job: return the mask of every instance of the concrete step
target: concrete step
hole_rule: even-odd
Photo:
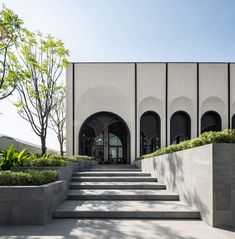
[[[147,189],[158,190],[162,190],[166,189],[166,185],[160,183],[154,182],[71,182],[70,185],[70,189],[96,189],[94,190],[103,189],[120,189],[124,190],[135,189],[149,190]]]
[[[74,177],[82,176],[87,177],[150,177],[151,175],[150,173],[134,172],[127,171],[125,172],[112,172],[102,171],[100,172],[78,172],[73,174]]]
[[[137,167],[134,165],[125,165],[127,164],[119,165],[121,164],[117,165],[103,165],[99,164],[101,165],[92,166],[91,168],[84,170],[87,171],[120,171],[118,172],[125,171],[134,171],[141,172],[141,169]]]
[[[137,218],[174,219],[199,219],[201,214],[197,211],[184,205],[178,201],[100,201],[102,200],[96,201],[97,200],[89,201],[70,201],[68,200],[63,203],[53,211],[53,217],[56,218],[132,218],[139,219]]]
[[[124,172],[127,171],[137,172],[141,172],[141,169],[137,168],[87,168],[89,169],[85,169],[80,172],[84,172],[89,171],[95,172],[110,171]]]
[[[82,177],[72,177],[72,182],[157,182],[157,180],[156,178],[146,177],[86,177],[80,176]]]
[[[70,190],[67,195],[67,199],[70,200],[165,200],[174,201],[179,200],[179,196],[175,193],[171,193],[165,190]]]

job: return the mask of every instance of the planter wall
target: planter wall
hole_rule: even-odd
[[[210,225],[219,227],[226,226],[231,226],[235,227],[235,144],[210,144],[208,145],[202,146],[169,154],[159,156],[142,160],[138,163],[144,172],[149,172],[161,182],[166,184],[169,191],[177,192],[180,196],[180,200],[184,201],[187,205],[194,207],[200,211],[203,220],[204,220]]]
[[[63,181],[57,181],[49,184],[38,186],[0,186],[0,225],[34,225],[45,224],[51,217],[52,211],[55,207],[66,199],[66,183]]]

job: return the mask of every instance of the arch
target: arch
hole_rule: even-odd
[[[143,154],[151,153],[160,148],[161,142],[161,121],[160,116],[155,112],[151,111],[147,111],[141,116],[140,121],[140,155],[145,155]]]
[[[170,121],[170,142],[171,144],[175,144],[185,140],[187,140],[191,138],[191,119],[188,113],[184,111],[177,111],[171,116]]]
[[[84,155],[92,156],[98,159],[99,163],[112,164],[124,163],[125,164],[130,162],[130,134],[129,129],[125,121],[121,117],[116,114],[109,112],[104,111],[93,114],[86,119],[82,125],[80,129],[79,136],[79,154]]]
[[[170,104],[169,108],[169,112],[173,114],[175,112],[180,111],[189,112],[189,115],[193,115],[195,107],[194,106],[193,100],[188,97],[183,96],[179,96],[179,97],[174,98]]]
[[[201,118],[201,133],[207,132],[210,131],[221,131],[222,127],[222,123],[221,116],[215,111],[208,111],[204,113]]]
[[[159,98],[151,96],[144,98],[139,104],[138,110],[140,118],[145,112],[149,111],[158,112],[159,115],[162,115],[163,113],[163,103]]]
[[[83,106],[81,112],[79,113],[80,115],[79,121],[82,122],[91,115],[95,113],[102,112],[113,112],[117,114],[123,119],[125,119],[128,124],[130,128],[130,122],[127,122],[131,117],[131,108],[130,101],[127,95],[121,90],[117,87],[106,85],[101,85],[99,86],[93,87],[89,89],[82,94],[78,96],[77,101],[77,105]]]

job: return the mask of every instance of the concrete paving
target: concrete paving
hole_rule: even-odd
[[[192,220],[86,220],[64,219],[53,219],[48,225],[42,226],[16,226],[0,227],[0,239],[34,239],[38,238],[59,239],[124,239],[235,239],[235,232],[231,230],[225,230],[211,227],[202,221]]]

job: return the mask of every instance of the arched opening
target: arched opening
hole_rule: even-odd
[[[106,112],[100,112],[91,116],[85,121],[81,127],[79,135],[79,143],[80,141],[79,150],[79,154],[84,155],[92,156],[98,159],[99,163],[104,164],[126,164],[130,162],[130,146],[129,139],[130,137],[129,130],[125,122],[118,116],[112,113]]]
[[[235,113],[232,117],[232,129],[235,129]]]
[[[160,148],[160,118],[158,114],[154,112],[150,111],[148,111],[143,114],[140,119],[140,155],[142,155],[150,153]]]
[[[182,141],[187,140],[191,138],[191,119],[189,115],[186,112],[182,111],[177,111],[171,116],[170,123],[170,143],[173,144],[177,144],[181,142]]]
[[[210,131],[221,131],[222,127],[221,128],[222,123],[221,122],[221,118],[219,114],[217,112],[213,111],[208,111],[203,114],[201,118],[201,133],[207,132]]]

